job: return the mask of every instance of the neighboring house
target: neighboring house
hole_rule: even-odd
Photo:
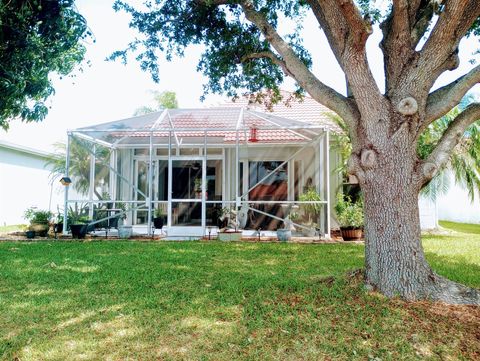
[[[46,161],[50,154],[46,152],[41,151],[0,140],[0,225],[7,225],[27,223],[23,218],[24,211],[28,208],[33,206],[39,209],[49,209],[53,212],[57,212],[57,205],[63,206],[63,198],[64,198],[62,186],[57,181],[52,183],[50,176],[50,171],[46,166]]]
[[[419,198],[419,207],[420,221],[422,230],[432,230],[438,228],[438,213],[437,202],[421,196]]]
[[[438,219],[464,223],[480,223],[480,196],[477,191],[475,198],[472,202],[465,188],[460,185],[455,183],[454,175],[450,172],[449,176],[450,178],[450,186],[447,193],[438,197],[437,201],[438,215]]]

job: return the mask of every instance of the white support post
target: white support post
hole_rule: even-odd
[[[148,187],[148,198],[146,199],[148,207],[148,219],[147,223],[148,227],[148,236],[151,236],[152,232],[152,209],[153,179],[153,131],[150,131],[149,144],[149,160]]]
[[[317,181],[318,179],[317,189],[318,193],[323,197],[325,197],[325,191],[326,187],[325,180],[326,182],[325,173],[326,166],[325,161],[325,134],[319,137],[318,146],[318,168]],[[320,223],[319,225],[322,232],[326,233],[325,215],[321,213],[320,218]]]
[[[244,162],[243,160],[243,181],[242,179],[243,185],[243,190],[248,189],[249,187],[249,163],[247,158]],[[241,196],[242,201],[248,201],[249,199],[249,193],[246,194]]]
[[[326,238],[330,238],[331,234],[330,214],[331,210],[330,201],[330,157],[329,134],[329,130],[326,131],[325,142],[325,149],[326,159],[325,163],[326,167],[325,175],[326,177],[326,198],[325,198],[327,202],[326,209],[327,207],[327,224],[326,222],[327,229]]]
[[[172,225],[172,164],[171,153],[172,149],[171,138],[171,131],[169,131],[168,134],[168,188],[168,193],[167,197],[168,201],[167,210],[167,228],[170,228]]]
[[[236,139],[235,166],[235,205],[237,209],[241,206],[240,202],[239,189],[239,173],[240,175],[239,166],[240,168],[239,159],[239,132],[237,129],[236,134]]]
[[[201,234],[205,234],[206,228],[206,199],[207,185],[206,183],[207,177],[207,133],[205,130],[204,135],[204,149],[203,153],[204,159],[202,163],[202,193],[201,216],[201,224],[203,229]]]
[[[240,188],[239,179],[240,172],[239,151],[239,131],[241,127],[245,125],[244,120],[244,108],[241,107],[239,117],[237,121],[236,128],[236,135],[235,158],[235,192],[234,190],[235,198],[235,207],[238,209],[241,205],[241,200],[239,192]]]
[[[226,169],[228,169],[226,166],[226,153],[225,148],[222,148],[222,202],[222,208],[226,207],[225,206],[225,200],[227,199],[226,194]]]
[[[96,144],[94,143],[93,145],[92,152],[90,155],[90,163],[89,184],[89,220],[93,220],[94,211],[93,208],[93,198],[95,186],[95,173],[96,151]]]
[[[111,149],[110,158],[109,180],[109,193],[111,200],[116,201],[117,195],[117,177],[116,173],[111,169],[117,170],[117,150],[115,149]]]
[[[63,225],[63,235],[67,235],[68,234],[67,230],[68,226],[68,199],[69,185],[65,185],[64,196],[64,205],[63,220],[64,218]],[[65,173],[65,177],[69,177],[70,157],[70,148],[71,136],[69,132],[68,134],[66,148],[66,154]]]
[[[288,198],[287,198],[289,201],[294,200],[294,179],[295,181],[294,174],[294,159],[293,159],[288,162],[287,168],[288,186]]]

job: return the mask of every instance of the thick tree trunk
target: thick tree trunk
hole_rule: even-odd
[[[434,273],[426,261],[421,241],[421,234],[418,204],[419,185],[415,178],[415,167],[416,157],[409,147],[393,147],[385,154],[379,154],[376,166],[365,172],[365,176],[362,186],[365,200],[366,272],[366,281],[369,286],[390,297],[398,296],[408,300],[428,299],[458,304],[480,304],[480,296],[479,292],[448,280]]]

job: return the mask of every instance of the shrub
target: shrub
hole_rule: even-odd
[[[341,227],[362,228],[364,224],[363,203],[362,201],[353,202],[349,196],[345,196],[341,193],[338,193],[337,198],[337,202],[335,206],[335,210],[337,217],[338,222],[339,222]]]
[[[52,212],[44,210],[38,210],[34,207],[30,207],[25,211],[24,215],[24,219],[25,219],[31,223],[29,224],[48,224],[50,220],[53,216]]]

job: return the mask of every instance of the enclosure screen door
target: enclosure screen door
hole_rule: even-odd
[[[137,201],[136,206],[144,205],[145,209],[148,205],[144,203],[146,199],[144,195],[148,195],[149,191],[148,187],[149,165],[149,161],[140,159],[136,159],[135,162],[135,187],[143,193],[134,191],[134,200]],[[148,223],[148,209],[141,210],[134,210],[134,222],[132,223],[139,225]],[[156,162],[153,163],[154,167],[153,172],[154,178],[156,174]]]
[[[205,202],[204,204],[205,194],[203,184],[205,181],[204,167],[205,169],[204,159],[200,157],[176,157],[171,160],[171,194],[170,192],[171,202],[170,223],[172,227],[205,227]]]

